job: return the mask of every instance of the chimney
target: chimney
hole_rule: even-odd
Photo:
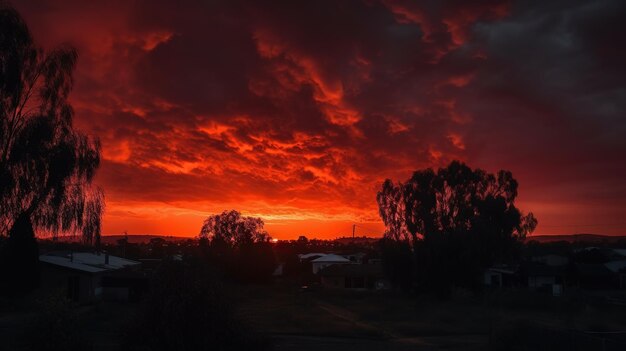
[[[108,265],[109,263],[109,254],[107,253],[105,253],[105,264]]]

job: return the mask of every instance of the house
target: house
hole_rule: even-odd
[[[324,253],[310,253],[306,254],[300,254],[298,255],[300,262],[304,262],[318,258],[327,254]]]
[[[389,281],[385,279],[382,265],[378,264],[335,264],[324,268],[319,271],[320,280],[323,287],[336,289],[379,290],[388,289],[390,285]]]
[[[142,272],[136,270],[122,269],[106,272],[102,278],[102,284],[103,292],[102,299],[106,301],[137,302],[145,291],[148,289],[148,277]]]
[[[506,265],[495,265],[487,269],[484,273],[484,283],[486,286],[497,287],[509,287],[513,285],[517,282],[517,267]]]
[[[41,287],[45,290],[63,291],[68,298],[76,302],[83,303],[93,302],[104,298],[128,300],[132,299],[134,286],[140,277],[137,269],[141,266],[138,262],[102,253],[78,252],[57,252],[41,255],[39,259],[41,272]]]
[[[562,295],[563,289],[567,274],[567,266],[553,266],[541,263],[533,262],[527,262],[520,268],[520,272],[529,289],[534,291],[551,293],[554,296],[558,296]]]
[[[612,256],[616,258],[626,258],[626,249],[612,249]]]
[[[350,260],[342,256],[334,254],[326,254],[311,261],[312,267],[312,271],[315,275],[322,269],[331,265],[342,264],[353,264]]]
[[[617,261],[612,261],[605,263],[605,267],[616,275],[617,286],[621,289],[626,289],[626,260],[615,260]]]
[[[356,263],[363,263],[364,260],[367,255],[366,253],[361,252],[357,252],[355,253],[343,255],[342,256],[350,260],[351,262]]]

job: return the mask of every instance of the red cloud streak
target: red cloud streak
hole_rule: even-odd
[[[72,99],[78,127],[101,138],[104,158],[97,182],[105,189],[107,202],[103,234],[150,233],[196,236],[206,215],[233,208],[264,219],[272,237],[293,238],[302,235],[329,238],[351,234],[352,223],[360,223],[356,235],[381,235],[383,228],[378,216],[374,194],[384,179],[405,180],[414,169],[443,166],[455,158],[490,171],[509,168],[520,181],[520,208],[534,212],[540,222],[537,233],[552,234],[582,232],[625,234],[626,194],[624,95],[624,51],[598,39],[623,28],[619,2],[594,3],[593,8],[563,4],[540,9],[499,1],[472,1],[424,2],[385,0],[313,1],[228,1],[175,3],[166,1],[30,1],[16,3],[38,42],[48,48],[67,40],[79,49],[80,56]]]

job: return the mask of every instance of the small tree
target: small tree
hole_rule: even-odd
[[[214,261],[221,268],[223,272],[230,276],[246,282],[263,282],[269,279],[275,267],[275,258],[267,233],[263,228],[264,224],[262,219],[258,218],[242,216],[238,211],[232,210],[208,217],[205,221],[200,232],[200,243],[208,243],[208,253],[209,259]]]
[[[461,162],[454,161],[447,167],[435,171],[430,168],[418,171],[405,183],[394,184],[390,180],[386,180],[377,196],[381,216],[387,227],[386,237],[393,240],[405,242],[411,245],[415,259],[414,279],[419,286],[445,290],[454,285],[474,286],[480,273],[484,269],[495,262],[508,262],[515,258],[520,244],[528,233],[533,231],[537,223],[532,213],[524,216],[514,203],[517,196],[518,183],[509,171],[501,171],[496,175],[477,169],[473,170]]]
[[[264,224],[261,218],[247,217],[243,216],[235,209],[230,211],[225,211],[220,214],[210,216],[204,222],[200,232],[200,238],[206,238],[213,244],[224,244],[232,248],[239,247],[248,244],[267,241],[269,238],[267,233],[263,228]]]

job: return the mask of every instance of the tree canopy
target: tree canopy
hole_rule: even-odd
[[[222,213],[209,216],[204,222],[200,232],[200,246],[204,253],[206,259],[226,277],[224,278],[245,282],[253,282],[258,283],[270,281],[276,262],[267,232],[263,228],[264,224],[263,220],[259,218],[243,216],[237,210],[230,210]]]
[[[99,240],[101,216],[104,204],[102,191],[91,184],[100,162],[100,145],[97,139],[91,138],[75,129],[72,122],[74,113],[68,99],[73,83],[72,75],[78,56],[74,48],[64,45],[47,52],[36,46],[26,24],[15,10],[5,5],[0,5],[0,235],[11,235],[14,224],[19,222],[21,226],[32,226],[38,231],[56,235],[61,232],[80,233],[86,241]]]
[[[435,284],[435,276],[451,279],[462,285],[469,284],[481,270],[492,264],[508,262],[515,256],[518,245],[538,224],[532,213],[525,215],[514,205],[518,192],[518,184],[509,171],[500,171],[495,175],[480,169],[472,169],[457,160],[445,167],[435,171],[430,168],[416,171],[406,182],[394,184],[391,180],[386,180],[377,195],[380,215],[386,227],[385,238],[405,243],[411,247],[415,257],[416,279],[424,284]],[[444,272],[440,271],[442,267],[451,267]]]
[[[225,211],[219,214],[209,216],[204,222],[200,232],[200,238],[208,239],[209,241],[217,243],[217,242],[226,244],[232,247],[241,247],[249,244],[268,241],[268,233],[263,228],[264,224],[263,220],[259,218],[242,216],[238,211],[234,210],[229,211]]]

